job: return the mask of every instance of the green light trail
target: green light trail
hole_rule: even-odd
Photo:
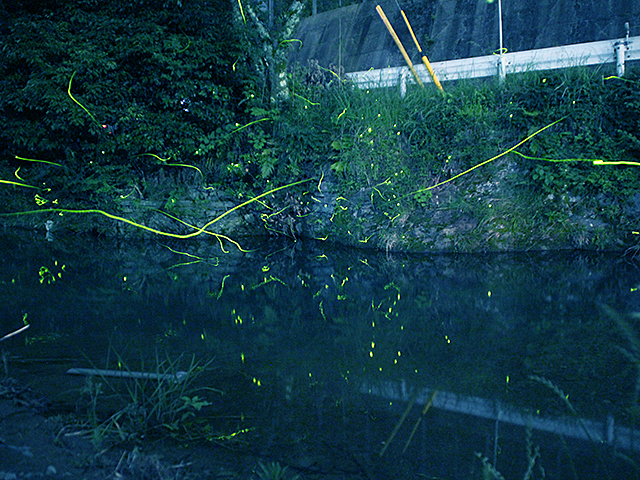
[[[192,165],[186,164],[172,163],[168,163],[168,159],[164,159],[160,157],[157,155],[150,153],[145,153],[138,156],[151,156],[157,159],[165,165],[170,166],[185,167],[194,169],[200,174],[203,179],[204,175],[201,170],[197,167]]]
[[[42,160],[36,159],[32,159],[16,156],[15,154],[14,158],[19,160],[31,162],[43,163],[62,167],[62,165],[61,164],[49,161]]]
[[[158,235],[181,239],[186,239],[195,237],[204,233],[216,237],[222,246],[222,240],[226,240],[233,244],[242,251],[244,251],[237,242],[224,235],[208,231],[207,228],[233,212],[262,198],[278,191],[311,181],[311,179],[306,179],[275,188],[263,193],[244,202],[224,212],[208,222],[201,227],[195,227],[165,212],[162,213],[177,220],[185,225],[195,229],[195,231],[187,234],[176,234],[159,230],[136,222],[132,220],[109,213],[99,209],[69,209],[53,208],[0,214],[0,217],[4,217],[42,213],[57,213],[62,214],[66,213],[75,214],[98,214],[117,221],[128,224],[141,229]],[[15,182],[4,181],[0,180],[1,183],[9,183],[24,186]]]
[[[75,98],[73,96],[71,93],[71,87],[73,78],[77,72],[73,72],[69,81],[68,90],[68,94],[70,98],[86,112],[97,125],[101,126],[100,122],[98,122],[96,118],[92,115],[90,111],[86,108]]]
[[[452,181],[468,173],[497,159],[502,157],[507,154],[512,152],[531,139],[545,130],[564,120],[567,117],[563,117],[543,127],[525,138],[512,147],[495,156],[468,169],[448,179],[429,187],[412,192],[408,195],[413,195],[417,193],[427,191]]]

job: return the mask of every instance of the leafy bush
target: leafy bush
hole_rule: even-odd
[[[161,6],[154,2],[110,2],[106,4],[89,0],[58,2],[51,0],[35,11],[17,1],[3,2],[0,13],[6,19],[1,50],[4,60],[0,68],[0,113],[5,121],[0,140],[6,152],[15,156],[53,161],[82,176],[85,170],[107,165],[126,165],[144,172],[155,170],[162,159],[205,165],[213,159],[226,158],[229,146],[222,134],[216,139],[218,149],[201,156],[199,150],[203,141],[210,141],[212,133],[235,123],[236,107],[243,80],[240,74],[233,74],[232,65],[243,56],[231,22],[231,6],[225,1],[195,1],[166,0]],[[55,169],[39,164],[39,171]]]

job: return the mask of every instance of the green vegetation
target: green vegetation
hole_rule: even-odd
[[[260,469],[257,474],[257,478],[260,480],[297,480],[301,477],[296,474],[290,476],[287,474],[288,466],[283,467],[277,462],[271,462],[266,464],[259,463],[259,467]]]
[[[619,161],[635,161],[638,157],[640,142],[636,134],[640,101],[637,82],[633,79],[612,78],[604,80],[601,72],[574,69],[554,72],[533,72],[520,76],[510,76],[502,88],[492,81],[449,85],[443,97],[434,89],[413,88],[403,100],[395,90],[357,90],[347,83],[334,81],[329,87],[298,84],[299,94],[282,122],[284,126],[296,126],[297,137],[292,139],[285,130],[284,137],[291,146],[304,142],[306,158],[320,162],[329,151],[333,158],[332,169],[343,174],[348,187],[352,189],[378,184],[390,178],[390,185],[413,188],[420,184],[428,186],[435,175],[445,179],[496,155],[547,125],[559,121],[553,128],[522,146],[514,160],[521,160],[524,168],[522,181],[539,191],[553,190],[568,183],[575,184],[576,192],[611,192],[625,187],[624,181],[634,169],[593,169],[590,160]]]
[[[37,165],[40,175],[67,178],[61,189],[74,180],[94,193],[98,176],[106,187],[114,179],[127,183],[127,174],[134,171],[151,172],[164,163],[159,158],[185,161],[194,159],[201,142],[214,126],[231,124],[235,121],[234,98],[241,92],[243,76],[230,74],[231,66],[241,55],[239,42],[228,42],[236,33],[232,27],[231,10],[225,2],[191,2],[183,6],[180,1],[168,0],[159,8],[155,2],[136,3],[116,2],[107,6],[82,0],[61,4],[52,1],[42,9],[31,11],[12,2],[4,2],[2,16],[11,19],[4,32],[1,111],[5,120],[1,138],[9,153],[22,157],[50,160],[63,165],[63,171],[55,165]]]
[[[424,90],[414,87],[403,100],[395,90],[358,90],[343,81],[315,87],[300,84],[295,106],[284,125],[297,125],[298,136],[283,143],[304,146],[300,151],[320,168],[329,161],[337,184],[337,194],[350,200],[337,209],[334,230],[342,239],[348,235],[340,226],[352,233],[354,245],[373,237],[375,246],[422,250],[437,247],[460,250],[494,249],[521,249],[547,245],[550,238],[556,247],[610,248],[623,234],[602,228],[602,232],[593,231],[606,223],[630,230],[635,228],[627,207],[640,181],[638,123],[640,90],[635,76],[605,78],[601,70],[577,69],[510,76],[503,86],[493,81],[450,84],[442,96],[433,88]],[[413,228],[440,230],[460,223],[449,239],[432,240],[412,234]],[[369,226],[357,237],[358,219],[372,220],[379,228]],[[294,154],[286,156],[290,163],[300,163]]]
[[[214,434],[210,423],[201,411],[212,404],[200,396],[203,392],[212,391],[218,394],[223,392],[209,387],[195,387],[194,382],[206,369],[211,362],[201,365],[192,358],[185,371],[178,370],[181,360],[157,359],[150,372],[146,371],[134,371],[118,357],[118,370],[96,370],[96,375],[87,377],[85,385],[81,391],[81,402],[86,406],[86,419],[70,429],[89,434],[96,447],[104,441],[129,442],[139,440],[147,436],[157,434],[165,434],[184,442],[189,441],[214,440]],[[119,379],[108,372],[117,372],[121,374]]]
[[[10,19],[2,33],[4,62],[0,69],[0,113],[5,121],[0,138],[6,149],[0,172],[6,199],[4,213],[40,210],[50,219],[61,209],[110,214],[82,230],[108,231],[107,223],[138,215],[129,225],[146,224],[153,210],[168,213],[179,233],[192,232],[213,217],[207,211],[207,190],[222,192],[237,205],[260,193],[303,180],[316,180],[293,187],[287,195],[268,196],[255,204],[254,229],[295,238],[298,234],[387,249],[424,250],[528,249],[557,247],[617,248],[634,242],[624,236],[634,230],[638,179],[640,98],[637,77],[606,77],[607,66],[599,70],[577,69],[510,76],[503,86],[491,81],[447,85],[443,96],[434,88],[411,88],[404,99],[394,90],[358,90],[338,71],[326,70],[314,63],[305,69],[286,74],[286,54],[302,10],[300,3],[278,4],[276,20],[250,3],[166,0],[160,9],[153,1],[133,6],[117,2],[102,7],[89,0],[77,0],[60,5],[53,1],[34,12],[18,2],[4,2],[0,14]],[[318,193],[329,195],[323,220],[315,216]],[[186,203],[201,215],[185,220],[175,213]]]

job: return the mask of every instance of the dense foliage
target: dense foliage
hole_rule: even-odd
[[[0,138],[5,155],[39,159],[62,164],[67,174],[71,171],[84,178],[106,166],[113,168],[124,166],[149,173],[162,159],[174,161],[196,160],[201,164],[218,155],[224,155],[226,129],[235,124],[246,76],[240,68],[234,70],[234,62],[243,65],[242,38],[237,36],[232,22],[232,5],[223,0],[167,0],[163,2],[99,2],[88,0],[39,2],[37,10],[24,1],[3,1],[0,14],[6,20],[1,29],[3,62],[0,66],[0,114],[4,118]],[[221,149],[203,158],[198,158],[198,150],[204,139],[212,139],[212,131]],[[61,170],[50,168],[50,172],[60,176]],[[39,164],[38,171],[49,168]]]
[[[426,89],[412,88],[403,99],[394,91],[359,90],[342,81],[322,86],[302,86],[281,127],[284,145],[294,146],[287,156],[289,163],[299,164],[301,155],[320,164],[328,162],[342,181],[344,192],[353,192],[363,187],[376,187],[399,197],[421,190],[454,176],[497,155],[551,123],[558,123],[526,142],[507,157],[517,164],[519,178],[513,180],[534,193],[550,194],[595,195],[604,194],[620,198],[627,198],[636,191],[640,177],[640,167],[631,165],[595,166],[591,160],[607,162],[640,162],[640,85],[633,73],[625,79],[614,77],[604,78],[603,71],[575,70],[536,72],[509,77],[503,86],[492,81],[463,83],[445,86],[446,94],[441,96],[435,88]],[[490,164],[479,174],[484,178],[502,167]]]
[[[640,180],[640,138],[640,87],[633,72],[624,79],[609,75],[610,66],[509,76],[503,85],[491,80],[445,84],[445,95],[428,85],[424,90],[412,85],[404,98],[395,90],[359,90],[337,70],[327,70],[314,63],[302,70],[286,73],[286,53],[303,6],[297,0],[276,3],[276,11],[268,12],[251,3],[222,0],[179,0],[99,3],[93,0],[47,1],[32,9],[26,1],[10,0],[0,4],[0,16],[9,20],[0,25],[0,50],[5,60],[0,66],[0,146],[3,153],[0,178],[37,187],[69,208],[92,206],[118,211],[109,200],[136,190],[141,198],[160,195],[147,187],[171,183],[171,197],[179,184],[220,187],[237,196],[309,178],[330,178],[337,195],[367,197],[383,220],[433,206],[431,186],[452,178],[467,198],[450,205],[450,209],[479,209],[481,194],[495,178],[509,178],[511,202],[544,207],[545,215],[590,215],[588,208],[606,206],[605,219],[620,219],[620,206],[634,196]],[[4,211],[32,210],[34,190],[13,189]],[[535,134],[516,150],[470,174],[459,175]],[[597,166],[592,160],[627,163]],[[470,192],[477,192],[476,206],[469,204]],[[47,201],[36,195],[40,207]],[[532,225],[518,227],[524,232]]]

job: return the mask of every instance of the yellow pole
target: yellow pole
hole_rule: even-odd
[[[394,40],[399,48],[405,60],[417,82],[424,88],[424,85],[417,73],[406,51],[396,33],[387,18],[382,9],[380,5],[376,5],[376,9],[389,31]]]
[[[402,453],[405,453],[408,448],[415,433],[421,421],[424,417],[431,406],[433,401],[435,397],[439,390],[435,390],[427,403],[423,409],[420,416],[416,422],[406,443],[403,449]]]
[[[392,432],[379,453],[379,456],[382,457],[390,444],[398,432],[403,423],[410,412],[417,399],[419,391],[416,391],[412,397],[410,401],[400,419],[394,428]]]
[[[414,41],[419,51],[422,56],[422,60],[424,64],[429,72],[434,82],[440,91],[443,92],[443,88],[432,67],[427,57],[423,52],[419,43],[409,22],[407,17],[406,17],[405,13],[401,8],[401,13],[411,34]]]

